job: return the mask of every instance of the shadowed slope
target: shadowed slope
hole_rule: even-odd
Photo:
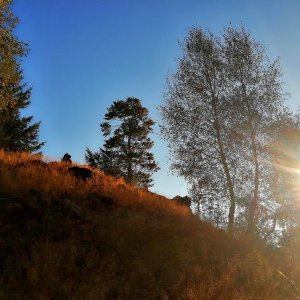
[[[122,180],[107,176],[94,170],[94,176],[86,181],[79,180],[68,173],[68,165],[61,163],[52,163],[47,165],[29,162],[42,158],[19,154],[0,153],[0,267],[3,271],[0,275],[0,299],[252,299],[257,296],[266,299],[296,299],[296,291],[278,273],[276,267],[262,254],[260,249],[230,238],[221,230],[217,230],[208,224],[200,221],[188,208],[181,206],[161,196],[139,189],[127,184]]]

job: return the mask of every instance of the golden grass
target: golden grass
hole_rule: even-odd
[[[109,299],[170,299],[186,299],[190,300],[207,299],[298,299],[297,291],[290,287],[282,276],[278,276],[278,268],[273,257],[266,256],[261,247],[228,237],[225,232],[216,229],[192,215],[191,211],[163,197],[135,187],[126,183],[122,180],[107,176],[98,171],[92,179],[85,182],[76,179],[67,173],[68,165],[61,163],[53,163],[44,168],[29,161],[43,159],[41,156],[32,156],[22,153],[11,154],[0,151],[0,199],[7,199],[3,209],[0,204],[0,267],[3,271],[0,275],[0,299],[83,299],[88,300]],[[101,195],[113,199],[115,205],[111,208],[91,209],[88,204],[89,195]],[[83,217],[72,214],[64,206],[64,199],[69,199],[80,211]],[[19,202],[14,203],[15,197]]]
[[[94,177],[86,182],[77,180],[67,172],[70,165],[59,162],[50,162],[48,168],[44,168],[36,165],[30,164],[30,161],[44,159],[38,155],[31,156],[25,153],[6,153],[0,149],[1,180],[0,183],[2,194],[13,195],[20,193],[25,193],[34,190],[43,192],[45,196],[60,197],[67,194],[70,197],[81,198],[94,193],[113,198],[119,205],[124,206],[132,205],[137,206],[141,205],[152,211],[159,209],[184,216],[190,215],[190,211],[187,207],[180,206],[164,197],[136,187],[127,183],[122,179],[117,179],[113,177],[105,175],[99,171],[93,169]],[[80,167],[91,168],[85,165]]]

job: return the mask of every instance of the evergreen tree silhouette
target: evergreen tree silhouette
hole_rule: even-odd
[[[109,108],[105,116],[105,121],[100,125],[102,133],[106,139],[103,148],[100,148],[98,152],[93,152],[89,149],[86,150],[86,160],[89,165],[98,168],[107,174],[117,177],[122,177],[128,182],[144,187],[150,187],[152,181],[151,174],[159,169],[154,159],[153,154],[149,151],[153,145],[153,141],[147,136],[152,130],[154,123],[149,117],[147,109],[141,105],[141,100],[131,97],[125,100],[115,101]]]
[[[10,151],[19,151],[34,152],[39,150],[45,144],[39,142],[38,137],[40,122],[32,123],[33,116],[25,117],[21,115],[21,110],[25,108],[30,104],[31,90],[23,80],[23,72],[21,68],[21,64],[22,58],[26,56],[28,51],[28,45],[18,40],[14,35],[14,30],[19,21],[12,13],[11,6],[13,1],[9,0],[0,1],[0,148]]]

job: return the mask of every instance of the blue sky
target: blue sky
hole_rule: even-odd
[[[265,43],[270,59],[281,57],[286,91],[290,93],[288,103],[293,110],[300,106],[300,20],[299,16],[300,1],[296,0],[259,0],[205,0],[87,0],[15,0],[14,12],[21,20],[16,32],[20,39],[29,43],[31,51],[23,63],[26,81],[33,87],[32,103],[25,113],[34,115],[36,121],[42,120],[40,135],[41,140],[48,142],[43,149],[44,153],[54,159],[60,159],[65,152],[69,152],[75,161],[83,164],[85,147],[95,150],[102,146],[103,140],[99,129],[99,125],[107,109],[113,101],[133,96],[142,99],[143,103],[149,110],[152,118],[159,124],[159,115],[156,108],[162,102],[166,73],[176,69],[176,57],[181,56],[177,41],[183,39],[188,27],[196,24],[207,27],[218,33],[231,22],[236,27],[242,22],[254,38]],[[153,191],[170,197],[187,194],[187,187],[183,180],[171,175],[169,169],[169,155],[166,145],[160,138],[157,125],[152,137],[155,141],[154,154],[162,169],[155,174]]]

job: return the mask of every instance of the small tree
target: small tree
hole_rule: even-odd
[[[31,152],[39,150],[43,144],[38,142],[38,135],[40,123],[32,123],[32,116],[28,117],[22,117],[19,110],[26,108],[30,103],[31,90],[23,81],[23,73],[20,66],[21,60],[27,53],[27,44],[18,40],[13,33],[14,28],[18,23],[18,19],[13,14],[11,10],[12,0],[0,1],[0,148],[10,151],[27,151]]]
[[[153,145],[153,141],[147,136],[152,130],[154,123],[149,117],[147,109],[141,105],[141,100],[132,97],[122,100],[113,102],[104,117],[105,121],[100,125],[102,133],[106,138],[103,148],[100,148],[96,153],[87,148],[85,157],[87,162],[90,166],[98,168],[107,174],[117,177],[122,177],[128,182],[136,184],[143,187],[150,187],[152,181],[151,174],[159,169],[154,159],[153,154],[149,151]]]

